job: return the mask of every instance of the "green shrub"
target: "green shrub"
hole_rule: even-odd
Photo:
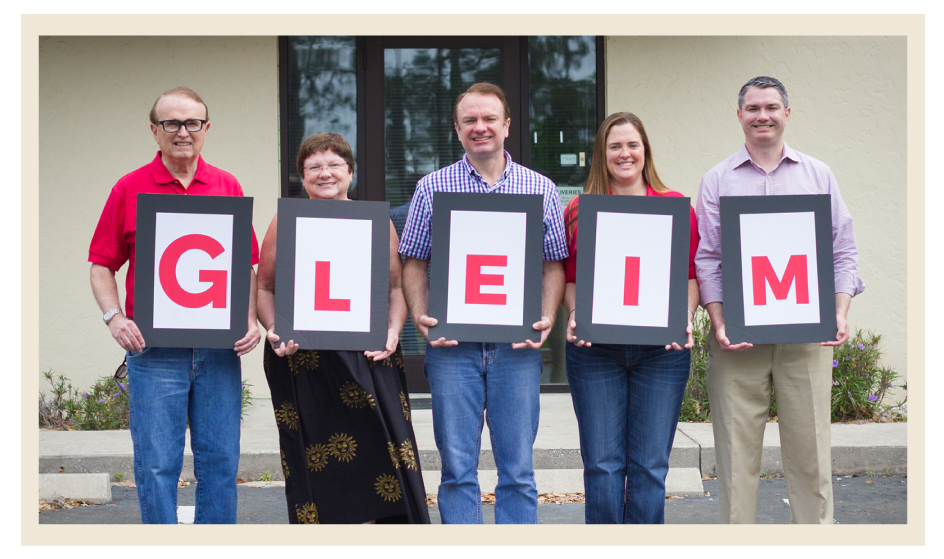
[[[833,353],[831,412],[833,421],[862,420],[872,419],[881,414],[891,415],[906,403],[907,397],[894,405],[888,405],[883,403],[888,390],[894,387],[900,376],[889,366],[880,367],[878,363],[881,356],[879,345],[882,336],[869,332],[864,334],[858,329],[853,337],[841,346],[835,347]],[[907,390],[907,385],[900,385],[903,389]]]
[[[73,397],[73,389],[71,383],[61,374],[54,379],[51,369],[43,373],[44,378],[51,384],[52,390],[48,402],[44,393],[40,391],[39,398],[39,427],[65,430],[70,420],[65,411],[66,401]]]
[[[710,408],[706,380],[706,375],[708,360],[708,348],[707,339],[710,323],[707,313],[700,307],[693,318],[693,335],[694,345],[691,351],[691,368],[680,416],[680,421],[687,422],[695,422],[710,421]]]
[[[244,381],[243,380],[242,385],[241,412],[240,417],[241,421],[243,419],[246,412],[246,408],[251,405],[253,398],[251,394],[250,388],[252,385]]]
[[[58,375],[54,378],[51,369],[42,374],[53,387],[48,402],[45,394],[41,392],[39,396],[40,426],[44,427],[67,430],[104,430],[128,428],[128,380],[116,381],[112,375],[101,377],[90,390],[80,394],[62,374]]]
[[[881,354],[879,347],[881,335],[859,330],[842,345],[834,348],[833,355],[831,406],[831,421],[864,420],[883,418],[895,420],[905,420],[897,411],[907,402],[907,397],[893,405],[884,404],[884,399],[888,390],[895,387],[900,377],[892,368],[878,365]],[[707,392],[706,377],[708,358],[707,338],[709,333],[710,321],[705,311],[700,308],[693,319],[693,330],[694,346],[692,350],[690,373],[679,421],[711,421],[710,404]],[[770,418],[776,417],[775,387],[771,386]],[[899,387],[907,390],[906,384]]]
[[[81,393],[72,386],[68,378],[61,374],[55,376],[50,369],[42,374],[50,384],[52,389],[48,396],[41,391],[39,395],[39,427],[63,430],[104,430],[125,429],[129,427],[128,401],[129,378],[117,380],[111,375],[100,378],[90,390]],[[241,419],[245,413],[245,409],[252,404],[251,384],[242,382]]]

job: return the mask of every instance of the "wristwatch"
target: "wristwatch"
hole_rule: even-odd
[[[112,309],[103,314],[103,319],[106,326],[114,316],[118,314],[122,314],[122,309]]]

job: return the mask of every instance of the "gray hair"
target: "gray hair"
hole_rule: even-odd
[[[785,88],[782,83],[773,77],[765,76],[758,76],[745,83],[740,90],[738,96],[738,110],[742,109],[746,93],[751,87],[755,87],[763,89],[773,87],[777,89],[781,96],[785,108],[789,107],[789,99]]]

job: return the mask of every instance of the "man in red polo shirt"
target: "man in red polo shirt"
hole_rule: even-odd
[[[155,101],[150,113],[150,128],[160,149],[152,162],[122,177],[111,191],[93,237],[89,251],[91,288],[113,338],[127,352],[130,428],[133,442],[135,479],[143,523],[177,523],[177,485],[183,463],[185,433],[189,424],[197,485],[195,523],[236,523],[236,475],[239,458],[241,395],[240,357],[253,349],[260,339],[255,310],[256,273],[250,268],[251,284],[247,334],[231,349],[181,348],[150,348],[133,320],[137,193],[243,196],[242,188],[233,175],[205,163],[200,154],[209,127],[208,110],[202,99],[190,88],[179,87],[166,92]],[[115,272],[127,261],[129,265],[126,281],[125,313],[120,308]],[[259,261],[258,243],[252,232],[252,265]]]

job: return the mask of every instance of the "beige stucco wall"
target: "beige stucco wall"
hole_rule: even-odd
[[[696,199],[702,174],[743,146],[743,134],[736,116],[736,93],[749,78],[768,74],[782,80],[788,91],[792,112],[784,138],[790,146],[830,164],[854,221],[860,255],[858,272],[867,284],[866,291],[854,299],[849,313],[850,327],[882,333],[883,363],[906,373],[906,39],[900,37],[606,37],[607,112],[632,111],[640,117],[646,127],[660,175],[668,186]]]
[[[39,326],[39,368],[64,374],[79,388],[87,388],[100,376],[112,374],[123,358],[123,351],[112,339],[92,295],[89,283],[88,245],[111,187],[121,176],[151,161],[158,148],[149,129],[148,113],[159,93],[183,84],[197,91],[208,105],[212,124],[202,154],[206,161],[236,175],[246,195],[254,198],[254,226],[260,242],[274,213],[279,192],[278,54],[276,37],[42,37],[39,44]],[[243,379],[254,385],[253,394],[264,396],[269,393],[262,369],[261,346],[243,358]],[[117,275],[123,305],[126,266]],[[40,391],[49,387],[41,378]]]
[[[157,94],[177,85],[188,85],[200,93],[209,105],[213,124],[202,153],[207,161],[234,174],[254,201],[254,225],[260,242],[276,206],[279,190],[277,38],[273,37],[45,37],[39,44],[40,210],[39,232],[40,340],[39,368],[66,374],[77,387],[88,387],[100,376],[112,373],[123,355],[102,323],[88,283],[87,246],[110,188],[120,176],[150,161],[157,149],[148,127],[147,114]],[[647,128],[660,174],[669,186],[695,199],[701,174],[739,148],[744,139],[735,115],[737,90],[748,78],[765,73],[779,78],[787,85],[793,112],[785,136],[790,145],[831,165],[855,222],[860,252],[860,272],[868,290],[853,301],[850,325],[883,334],[884,362],[906,372],[905,239],[905,39],[901,37],[608,37],[606,41],[607,111],[630,110],[639,114]],[[258,397],[269,395],[261,364],[262,351],[258,348],[243,359],[243,376]],[[117,275],[123,301],[124,270]],[[255,126],[240,124],[251,116]]]

